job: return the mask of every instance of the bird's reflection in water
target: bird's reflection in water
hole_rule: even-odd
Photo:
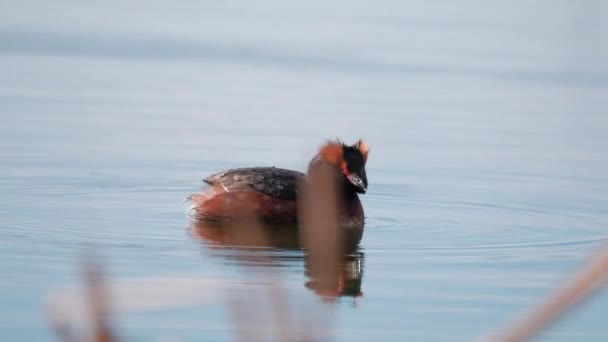
[[[298,260],[304,264],[307,280],[304,285],[326,300],[334,300],[340,297],[351,297],[356,298],[362,296],[362,280],[364,265],[364,254],[356,244],[346,247],[343,257],[343,262],[337,264],[337,276],[323,276],[311,269],[309,261],[301,243],[297,228],[292,225],[263,225],[251,224],[221,225],[196,221],[192,223],[192,236],[202,241],[212,251],[218,251],[222,253],[211,253],[254,271],[257,267],[270,267],[281,268],[287,262]]]

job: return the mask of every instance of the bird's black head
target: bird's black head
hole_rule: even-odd
[[[359,141],[352,146],[343,145],[343,156],[345,163],[345,167],[342,168],[342,172],[350,185],[354,186],[354,190],[359,193],[365,193],[367,190],[368,184],[365,167],[368,149],[366,142]]]
[[[349,188],[359,193],[366,193],[368,184],[365,167],[369,150],[367,143],[361,140],[352,145],[347,145],[339,141],[330,141],[320,149],[319,156],[323,161],[333,164],[338,167],[347,182]]]

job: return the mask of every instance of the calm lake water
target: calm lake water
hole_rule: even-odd
[[[83,246],[94,246],[103,258],[119,308],[115,318],[119,332],[132,340],[235,340],[231,299],[260,301],[250,336],[263,336],[269,324],[258,281],[279,278],[300,323],[319,319],[331,338],[338,341],[369,340],[469,341],[502,325],[537,302],[583,263],[608,237],[608,46],[605,2],[518,1],[492,5],[475,1],[454,3],[382,1],[371,3],[347,1],[124,2],[111,0],[97,3],[14,1],[0,5],[0,307],[0,341],[53,340],[48,321],[49,302],[73,317],[79,294],[68,290],[81,283],[80,263]],[[214,248],[194,237],[185,212],[185,198],[202,187],[201,179],[212,172],[236,166],[273,165],[302,170],[324,139],[338,137],[350,142],[361,136],[372,146],[368,163],[369,192],[362,199],[368,220],[358,259],[352,265],[361,276],[361,297],[342,296],[335,304],[324,303],[304,284],[309,281],[300,251],[259,251],[270,260],[251,266],[238,261],[237,251]],[[545,340],[607,341],[608,292],[601,293],[544,334]]]

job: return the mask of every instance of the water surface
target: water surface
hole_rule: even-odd
[[[25,1],[0,4],[0,269],[4,278],[0,285],[0,340],[52,340],[44,305],[49,295],[80,283],[79,265],[81,246],[95,245],[103,256],[112,280],[129,309],[117,316],[120,332],[135,340],[233,340],[235,335],[228,297],[256,299],[259,288],[242,282],[261,278],[233,258],[230,250],[215,249],[191,236],[183,199],[200,188],[202,177],[225,168],[249,165],[274,165],[302,170],[324,139],[338,137],[348,141],[364,137],[372,147],[368,164],[369,192],[362,198],[368,222],[361,246],[361,297],[342,297],[324,317],[334,340],[469,340],[496,327],[536,302],[608,239],[608,115],[608,47],[604,43],[606,3],[598,1],[575,4],[565,1],[510,2],[499,6],[474,1],[457,3],[347,2],[164,2],[42,3]],[[274,261],[261,268],[280,279],[302,322],[321,300],[306,287],[305,265],[299,251],[260,251]],[[605,341],[608,298],[603,292],[543,336],[549,340]]]

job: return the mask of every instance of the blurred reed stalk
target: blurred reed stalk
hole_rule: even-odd
[[[332,296],[336,291],[336,285],[340,280],[340,270],[344,262],[345,240],[345,232],[339,225],[340,202],[339,197],[342,192],[341,183],[336,178],[335,173],[330,166],[321,165],[310,170],[308,176],[308,181],[300,191],[301,200],[299,209],[300,221],[300,239],[306,252],[306,256],[309,267],[309,276],[318,281],[319,287],[316,291]]]
[[[50,313],[50,320],[52,329],[61,341],[70,342],[82,341],[103,342],[117,342],[118,339],[110,327],[110,298],[106,283],[103,274],[103,270],[99,260],[91,253],[82,257],[82,270],[85,283],[85,296],[88,301],[86,302],[89,315],[89,320],[92,324],[92,333],[90,336],[82,335],[78,335],[73,327],[68,320],[64,319],[59,312],[60,308],[55,307],[53,312]]]
[[[551,295],[535,309],[529,312],[508,328],[503,331],[491,336],[486,337],[481,339],[488,341],[505,341],[514,342],[525,341],[533,337],[537,334],[544,328],[560,317],[564,315],[576,305],[587,299],[604,285],[608,279],[608,246],[604,246],[595,256],[566,282],[564,286]]]

